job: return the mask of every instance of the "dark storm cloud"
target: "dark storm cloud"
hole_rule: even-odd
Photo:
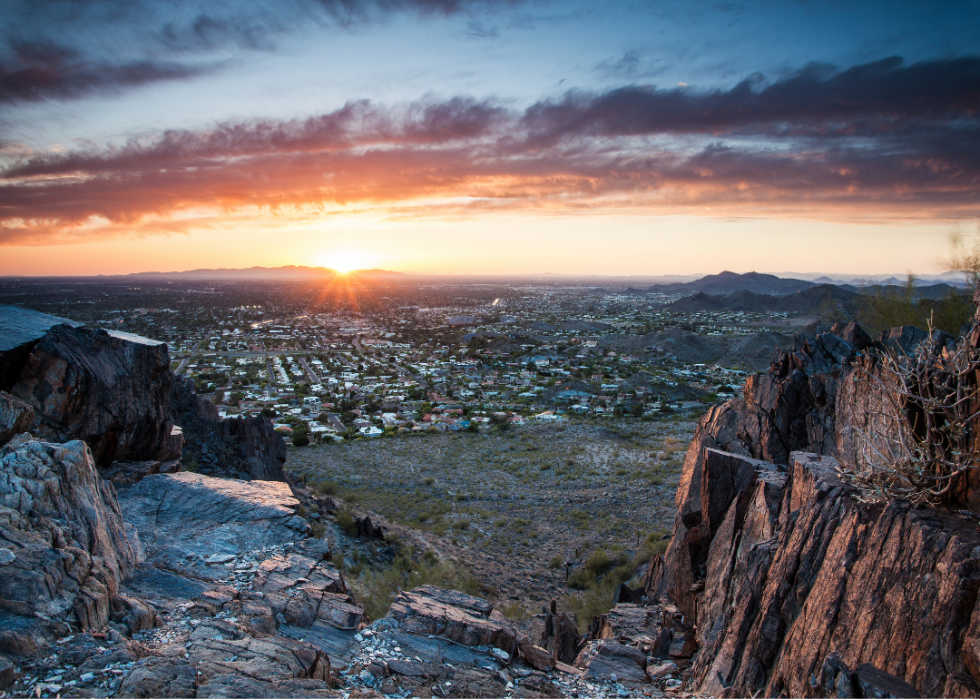
[[[879,129],[891,129],[896,122],[925,119],[950,121],[960,118],[975,118],[980,110],[980,58],[974,57],[930,61],[904,66],[901,58],[894,57],[837,72],[830,67],[813,65],[770,84],[762,84],[761,78],[747,78],[731,89],[702,92],[681,88],[661,90],[639,86],[628,86],[606,92],[569,92],[559,100],[542,102],[529,109],[523,121],[532,142],[548,144],[559,139],[587,135],[619,136],[665,133],[726,133],[741,130],[759,130],[775,124],[789,123],[807,127],[829,127],[872,119]]]
[[[187,79],[218,67],[229,52],[275,50],[283,37],[311,26],[341,26],[385,20],[395,13],[445,16],[516,4],[518,0],[245,0],[220,4],[204,0],[176,3],[135,0],[131,2],[66,2],[62,0],[11,0],[4,5],[4,20],[0,27],[0,103],[75,98],[94,92],[115,91],[157,81]]]
[[[108,92],[159,81],[188,78],[200,73],[205,68],[164,61],[139,61],[115,64],[91,62],[84,59],[79,51],[47,42],[32,43],[18,42],[12,46],[14,56],[5,63],[0,62],[0,102],[35,101],[47,98],[73,98],[89,92]]]
[[[458,208],[550,207],[580,209],[613,206],[686,212],[714,208],[817,213],[821,216],[980,217],[980,114],[977,79],[980,59],[970,57],[903,66],[897,58],[840,71],[812,66],[770,83],[752,78],[727,91],[657,90],[627,87],[599,94],[570,93],[558,100],[542,101],[521,112],[467,97],[387,107],[356,100],[333,112],[302,120],[259,120],[221,124],[207,131],[171,131],[116,147],[28,157],[0,172],[0,244],[65,240],[94,218],[109,222],[108,229],[124,232],[139,224],[172,232],[185,211],[321,207],[348,204],[397,207],[420,198],[456,202]]]

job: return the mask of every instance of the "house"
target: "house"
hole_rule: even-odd
[[[372,424],[371,426],[361,427],[360,426],[359,431],[363,436],[371,438],[379,436],[383,434],[383,430],[382,430]]]

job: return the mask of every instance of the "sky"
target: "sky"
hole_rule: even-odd
[[[866,274],[940,272],[952,235],[980,240],[980,1],[579,2],[575,0],[187,0],[0,0],[0,275],[80,275],[297,264],[388,269],[413,273],[662,275],[740,271]]]

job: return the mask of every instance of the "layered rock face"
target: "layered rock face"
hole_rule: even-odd
[[[102,330],[54,325],[36,342],[22,363],[9,392],[32,407],[35,414],[31,432],[40,438],[57,442],[81,439],[88,444],[98,465],[107,467],[114,461],[168,461],[180,458],[182,441],[178,431],[174,432],[169,403],[172,374],[166,345],[134,336],[112,335]]]
[[[687,673],[690,690],[721,696],[912,696],[975,696],[980,693],[980,607],[980,531],[974,514],[920,506],[897,500],[871,505],[843,477],[847,470],[860,470],[874,439],[886,437],[904,413],[894,410],[898,387],[880,370],[874,354],[885,350],[908,353],[928,335],[911,328],[895,328],[873,343],[853,324],[821,335],[798,338],[795,349],[776,356],[770,374],[753,376],[746,382],[745,397],[714,409],[702,419],[688,453],[677,494],[674,536],[665,555],[651,562],[644,588],[648,597],[677,608],[682,624],[692,630],[697,649]],[[968,501],[970,488],[950,499],[950,503]],[[938,337],[938,353],[952,338]]]
[[[217,407],[196,395],[191,381],[177,377],[173,384],[170,399],[176,421],[184,432],[185,456],[193,455],[201,473],[256,480],[285,480],[283,469],[286,457],[285,443],[264,417],[219,419]]]
[[[849,669],[868,664],[914,686],[927,697],[980,691],[976,637],[977,593],[980,582],[980,534],[974,521],[932,508],[914,508],[900,501],[874,506],[858,501],[854,490],[840,479],[834,458],[794,452],[787,473],[777,466],[716,451],[707,452],[702,472],[691,478],[701,486],[680,493],[687,518],[701,518],[700,524],[673,540],[658,578],[651,579],[651,593],[666,592],[695,623],[700,650],[692,668],[692,684],[699,691],[714,695],[744,696],[761,691],[766,695],[816,696],[826,658],[835,652]]]
[[[121,580],[132,573],[138,559],[127,533],[113,488],[98,475],[90,449],[80,440],[57,445],[38,441],[21,434],[0,449],[0,584],[0,609],[14,615],[43,618],[56,623],[68,623],[80,629],[98,629],[108,623]],[[23,642],[15,633],[5,635],[0,649],[16,653]]]

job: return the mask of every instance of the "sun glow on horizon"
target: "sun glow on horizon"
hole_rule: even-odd
[[[344,251],[336,251],[323,254],[321,258],[324,265],[335,270],[340,273],[346,274],[356,270],[366,269],[371,266],[374,260],[374,256],[361,251],[356,251],[346,250]]]

